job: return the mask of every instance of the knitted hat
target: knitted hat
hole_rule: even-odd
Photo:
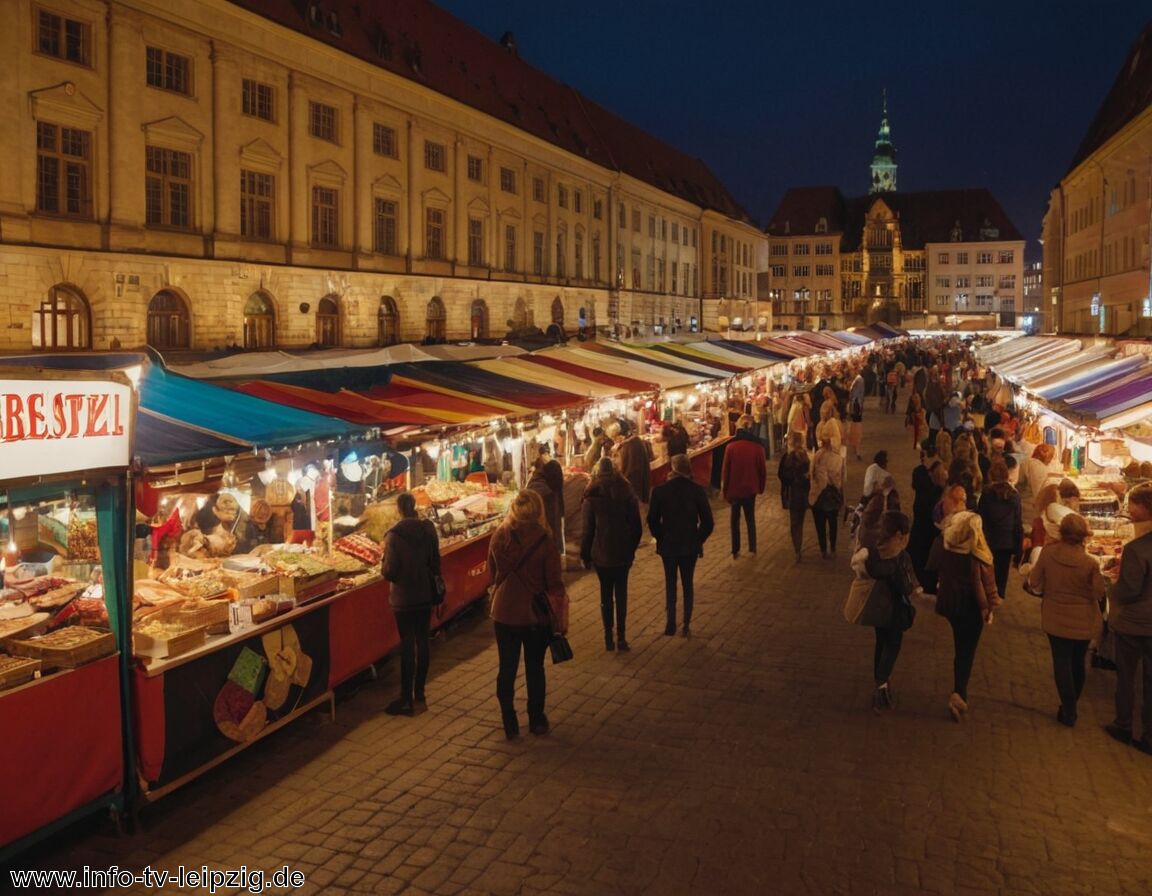
[[[944,547],[952,553],[970,554],[980,561],[991,564],[993,558],[983,532],[981,519],[978,514],[970,511],[958,511],[952,515],[943,533]]]

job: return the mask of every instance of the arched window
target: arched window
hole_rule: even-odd
[[[275,309],[271,299],[265,292],[254,292],[247,301],[244,310],[244,348],[249,349],[266,349],[275,346]]]
[[[514,304],[511,322],[512,324],[512,329],[521,330],[528,326],[528,313],[526,304],[523,298],[517,298]]]
[[[470,318],[470,334],[472,339],[484,339],[489,337],[489,314],[486,302],[481,299],[476,299],[471,303]]]
[[[32,334],[33,347],[43,349],[91,349],[91,333],[90,310],[87,302],[79,293],[68,287],[58,286],[49,289],[48,294],[33,311]]]
[[[181,297],[171,290],[162,290],[152,297],[148,307],[147,322],[147,343],[158,349],[190,349],[190,318],[187,306]]]
[[[434,297],[428,302],[426,314],[426,340],[430,342],[440,342],[446,340],[446,314],[443,302],[439,297]]]
[[[389,296],[382,296],[378,313],[378,345],[383,346],[389,346],[399,342],[399,315],[397,307],[393,298]]]
[[[551,305],[551,322],[563,327],[565,314],[562,300],[558,295],[553,301]]]
[[[338,347],[341,343],[340,307],[337,297],[333,295],[327,295],[320,300],[317,312],[316,327],[316,343],[322,347]]]

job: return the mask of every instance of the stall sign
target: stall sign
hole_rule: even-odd
[[[0,463],[8,479],[129,465],[131,452],[129,423],[132,407],[132,388],[129,384],[94,380],[0,380]]]

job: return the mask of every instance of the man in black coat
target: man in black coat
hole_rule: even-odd
[[[694,597],[693,577],[697,559],[703,555],[703,545],[714,529],[714,520],[705,490],[693,481],[690,462],[684,453],[671,457],[671,474],[666,482],[652,490],[647,521],[649,528],[657,542],[657,552],[662,558],[665,575],[666,605],[666,626],[664,634],[670,637],[676,633],[676,577],[678,571],[684,594],[683,637],[689,637]]]

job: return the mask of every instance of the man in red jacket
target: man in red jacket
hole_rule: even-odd
[[[751,416],[743,415],[737,422],[737,433],[724,452],[721,476],[722,494],[731,506],[731,549],[733,559],[739,556],[741,544],[740,533],[740,513],[744,514],[748,531],[748,548],[750,553],[756,553],[756,537],[755,506],[756,496],[764,492],[767,479],[767,470],[764,447],[752,432],[753,422]]]

